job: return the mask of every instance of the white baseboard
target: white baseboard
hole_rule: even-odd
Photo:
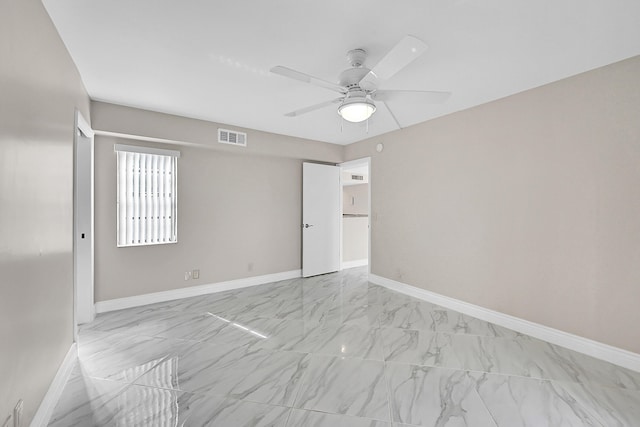
[[[95,306],[96,313],[101,313],[173,300],[178,299],[197,296],[252,286],[301,277],[301,270],[293,270],[284,272],[251,277],[222,282],[208,284],[166,291],[135,296],[102,301],[96,303]]]
[[[401,293],[466,314],[473,317],[493,323],[548,342],[636,371],[640,373],[640,354],[635,353],[536,323],[449,297],[400,282],[373,274],[369,274],[369,281]]]
[[[76,361],[78,356],[77,344],[73,343],[68,351],[49,388],[35,414],[30,425],[32,427],[46,427],[49,423],[56,405],[59,400]]]
[[[368,265],[368,259],[365,258],[365,259],[349,261],[345,261],[341,263],[341,269],[345,269],[357,267],[364,266]]]

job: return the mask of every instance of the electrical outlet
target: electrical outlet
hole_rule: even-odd
[[[199,279],[200,273],[199,269],[194,269],[192,272],[192,278],[195,279]]]
[[[14,421],[13,423],[13,427],[21,427],[22,425],[22,419],[24,403],[22,399],[20,399],[16,405],[13,412],[13,417]]]
[[[188,272],[185,272],[184,276],[184,280],[187,281],[192,278],[192,272],[190,271],[186,271]]]

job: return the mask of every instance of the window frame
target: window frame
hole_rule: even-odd
[[[179,151],[132,145],[114,144],[114,151],[116,154],[116,244],[118,248],[131,247],[150,246],[170,244],[174,244],[178,242],[178,218],[177,214],[178,202],[178,159],[181,156]],[[120,198],[121,182],[120,152],[148,155],[166,156],[171,158],[171,188],[170,192],[171,206],[171,230],[169,240],[165,241],[147,242],[121,242],[121,204],[128,201],[121,202]]]

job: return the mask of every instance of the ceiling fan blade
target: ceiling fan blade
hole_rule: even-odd
[[[426,51],[427,45],[419,39],[413,36],[407,35],[390,50],[371,70],[360,82],[360,87],[366,90],[370,90],[376,87],[379,80],[387,80],[409,64]]]
[[[377,90],[371,94],[371,98],[376,101],[396,101],[394,100],[410,101],[422,103],[436,104],[443,103],[451,96],[451,92],[427,91],[399,90]]]
[[[332,90],[343,94],[347,92],[347,89],[341,86],[292,69],[282,66],[276,66],[270,69],[272,73],[314,85]]]
[[[345,98],[341,97],[333,100],[327,101],[297,110],[285,114],[285,116],[290,117],[295,117],[316,110],[323,108],[332,104],[336,104],[341,102]]]
[[[395,122],[398,128],[398,129],[402,129],[402,127],[400,123],[395,115],[391,109],[386,102],[382,101],[381,100],[381,104],[384,105],[387,110],[388,111]]]

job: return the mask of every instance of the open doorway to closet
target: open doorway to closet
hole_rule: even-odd
[[[341,269],[369,265],[370,249],[370,158],[364,158],[340,164],[341,171],[342,210],[341,227]]]

